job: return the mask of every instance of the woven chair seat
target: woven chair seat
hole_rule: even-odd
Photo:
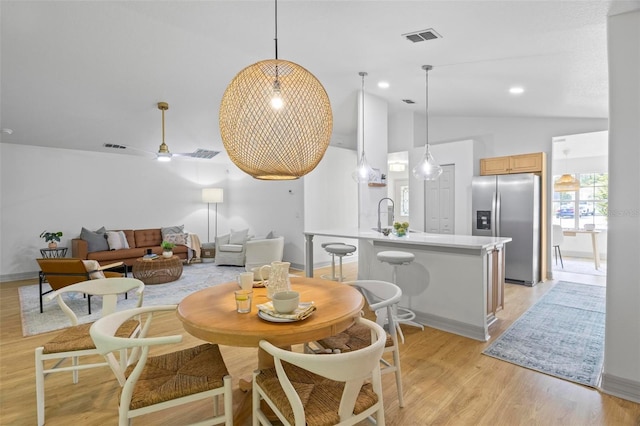
[[[334,425],[340,422],[338,411],[343,390],[344,383],[336,382],[287,363],[283,362],[284,369],[293,386],[300,397],[305,413],[307,426],[327,426]],[[294,425],[294,416],[289,402],[280,384],[275,368],[262,370],[256,377],[256,381],[290,423]],[[362,386],[356,402],[354,410],[356,415],[377,404],[378,398],[369,382]],[[370,328],[366,331],[370,334]]]
[[[91,349],[95,349],[94,343],[90,335],[89,330],[93,322],[91,323],[83,324],[76,326],[69,327],[57,335],[43,346],[43,353],[46,354],[85,350]],[[139,325],[139,322],[135,320],[129,320],[122,325],[117,331],[116,336],[126,338],[131,337]]]
[[[366,327],[359,324],[355,324],[344,331],[336,335],[323,339],[317,341],[324,348],[338,349],[342,352],[347,352],[361,349],[371,345],[371,331]],[[387,332],[385,347],[389,347],[393,346],[393,341],[390,335]]]
[[[148,358],[134,389],[130,405],[131,410],[137,409],[217,388],[223,387],[223,377],[229,374],[217,344],[204,344],[198,346],[171,353]],[[132,365],[127,368],[124,376],[129,377],[136,365]]]

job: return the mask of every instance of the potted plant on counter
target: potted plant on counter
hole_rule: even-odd
[[[171,242],[167,241],[162,241],[161,246],[163,250],[163,256],[166,258],[171,258],[173,255],[172,249],[174,248],[175,244]]]
[[[63,233],[59,231],[57,232],[50,232],[44,231],[40,234],[40,238],[43,238],[48,244],[49,249],[53,249],[57,248],[57,243],[60,242],[60,237],[62,237]]]
[[[394,233],[399,237],[405,236],[408,231],[409,227],[409,223],[408,222],[404,222],[400,223],[401,222],[395,222],[393,226],[394,228]]]

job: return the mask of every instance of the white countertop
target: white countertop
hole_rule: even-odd
[[[421,232],[410,232],[402,237],[398,237],[392,234],[385,236],[381,233],[371,229],[343,228],[321,230],[305,231],[304,235],[311,235],[328,236],[348,238],[363,239],[401,244],[409,244],[470,249],[485,249],[506,243],[513,240],[512,238],[504,237],[489,237],[465,235],[433,234]]]

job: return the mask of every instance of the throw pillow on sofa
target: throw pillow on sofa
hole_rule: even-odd
[[[106,277],[102,270],[100,270],[100,266],[98,262],[95,260],[82,260],[83,263],[87,272],[89,272],[90,279],[99,279],[106,278]]]
[[[184,233],[184,225],[180,225],[178,226],[162,227],[161,229],[162,239],[166,241],[166,235],[173,234],[179,234]]]
[[[189,234],[187,233],[174,233],[170,234],[166,234],[163,238],[163,241],[165,241],[173,243],[177,245],[187,245]]]
[[[229,244],[236,244],[243,245],[247,239],[248,235],[248,229],[246,229],[239,231],[234,231],[232,228],[229,239]]]
[[[125,233],[123,231],[106,231],[109,249],[111,250],[130,249]]]
[[[106,230],[104,226],[99,229],[95,231],[91,231],[83,227],[80,234],[80,239],[87,241],[88,247],[88,252],[105,251],[109,251],[109,246],[106,237]]]

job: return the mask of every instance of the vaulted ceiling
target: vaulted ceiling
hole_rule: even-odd
[[[267,0],[249,1],[6,1],[0,2],[1,30],[1,129],[3,142],[105,152],[104,143],[121,144],[145,151],[156,151],[161,140],[161,115],[156,102],[165,100],[171,106],[166,114],[166,142],[174,152],[190,152],[198,148],[223,150],[218,127],[218,111],[223,92],[236,73],[252,63],[274,57],[274,2]],[[358,71],[367,71],[366,92],[387,100],[391,114],[407,109],[424,115],[425,78],[422,64],[434,65],[429,75],[429,114],[438,116],[607,117],[606,16],[640,8],[640,1],[366,1],[281,0],[278,4],[278,56],[304,66],[321,81],[329,95],[334,113],[333,146],[356,147],[357,97],[361,82]],[[402,34],[433,28],[442,38],[416,43],[409,42]],[[512,85],[524,87],[522,95],[510,95]],[[382,79],[391,85],[387,90],[376,87]],[[407,104],[401,100],[412,99],[416,104]]]

